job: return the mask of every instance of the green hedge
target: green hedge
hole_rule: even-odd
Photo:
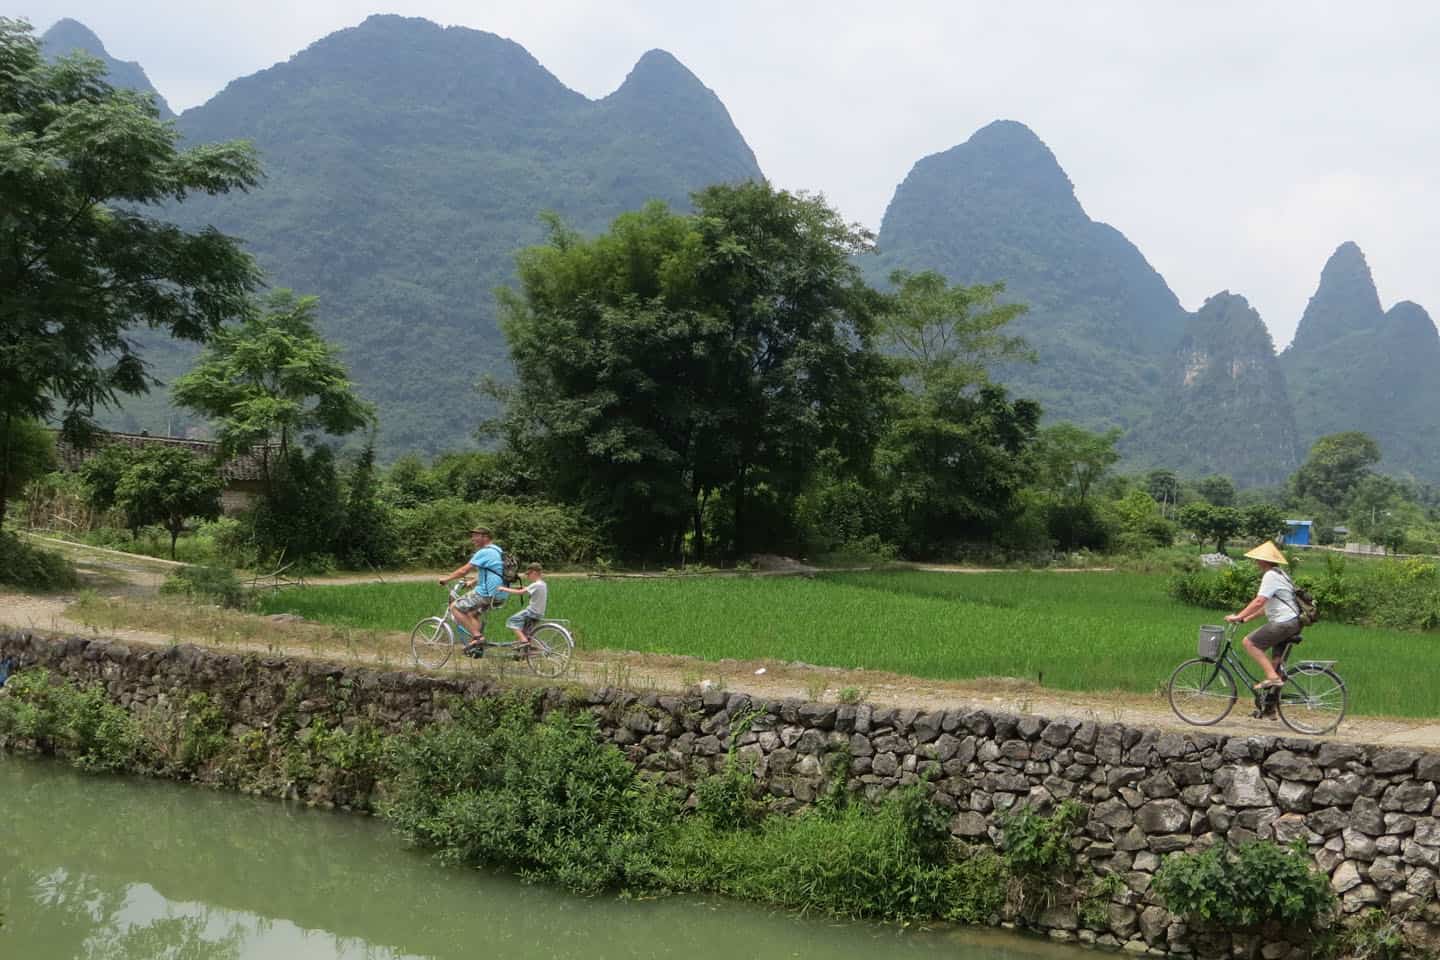
[[[476,504],[456,498],[444,498],[394,511],[398,559],[403,565],[433,568],[455,567],[468,556],[468,529],[478,525],[491,529],[501,547],[523,563],[536,562],[551,566],[592,564],[605,553],[591,522],[578,509],[539,500],[500,500]]]

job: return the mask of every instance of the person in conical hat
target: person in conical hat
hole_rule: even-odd
[[[1299,606],[1295,598],[1293,583],[1281,567],[1289,564],[1286,557],[1272,541],[1266,541],[1243,555],[1255,561],[1262,572],[1261,582],[1256,596],[1240,611],[1225,618],[1228,622],[1243,623],[1263,613],[1268,623],[1244,637],[1242,644],[1247,653],[1260,666],[1265,678],[1255,685],[1257,689],[1282,686],[1283,682],[1277,671],[1272,652],[1300,633]]]

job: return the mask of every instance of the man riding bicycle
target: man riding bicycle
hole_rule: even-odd
[[[472,638],[463,648],[467,654],[484,645],[483,628],[483,613],[504,600],[496,597],[504,581],[504,557],[502,549],[493,542],[491,531],[482,526],[469,531],[475,551],[467,562],[445,577],[438,579],[442,587],[455,580],[467,577],[472,570],[476,572],[474,590],[451,603],[450,608],[457,622],[469,632]]]

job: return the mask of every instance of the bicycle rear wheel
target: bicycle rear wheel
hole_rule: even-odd
[[[1298,733],[1316,735],[1327,733],[1335,729],[1344,717],[1348,701],[1348,693],[1342,679],[1328,667],[1302,663],[1287,669],[1286,683],[1279,691],[1278,713],[1283,723]]]
[[[555,678],[563,674],[573,655],[574,641],[568,630],[558,624],[550,623],[541,623],[530,632],[531,648],[526,659],[531,670],[540,677]]]
[[[1167,695],[1173,711],[1181,719],[1190,724],[1203,726],[1217,724],[1229,714],[1237,699],[1237,689],[1234,677],[1224,664],[1216,661],[1194,658],[1181,663],[1171,675],[1167,687]]]
[[[447,662],[452,652],[454,637],[452,629],[444,619],[437,617],[430,617],[419,622],[413,629],[410,637],[413,657],[416,664],[429,669],[438,669]]]

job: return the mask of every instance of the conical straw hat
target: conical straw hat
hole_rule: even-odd
[[[1267,541],[1243,555],[1247,558],[1278,564],[1289,564],[1286,558],[1273,541]]]

